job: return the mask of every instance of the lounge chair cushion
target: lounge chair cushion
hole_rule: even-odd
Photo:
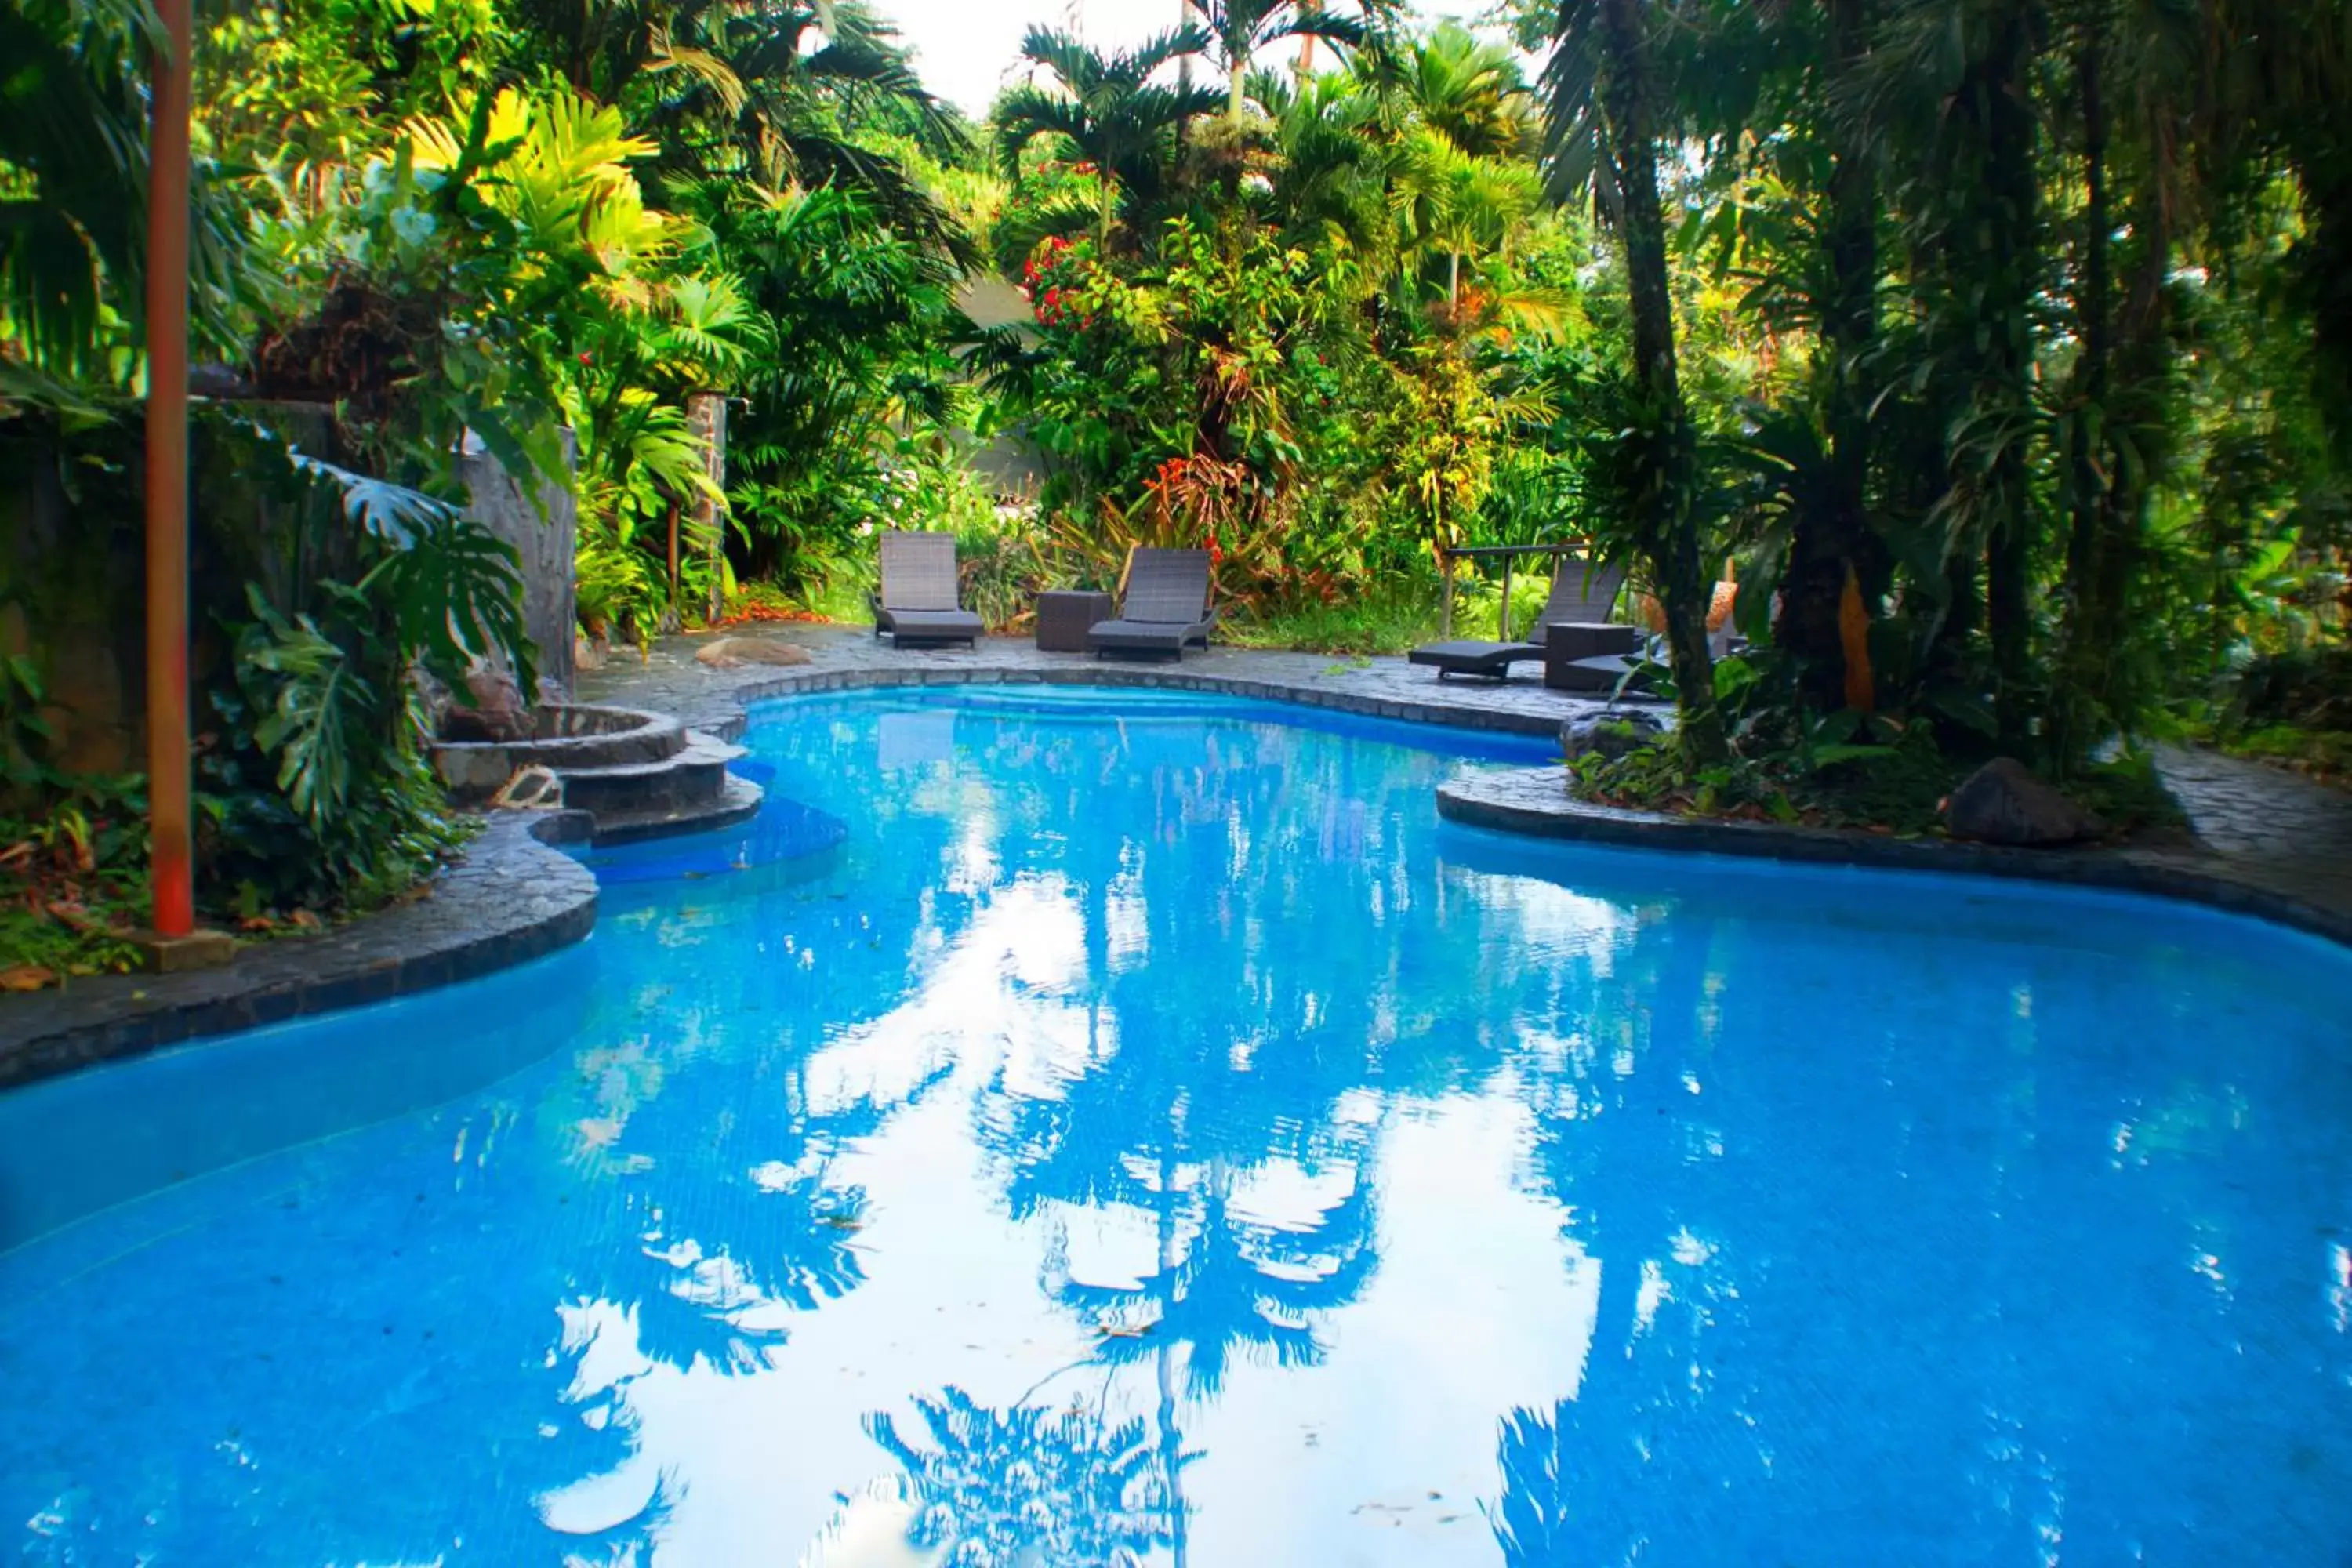
[[[1635,671],[1645,662],[1639,658],[1602,655],[1548,665],[1547,684],[1557,689],[1584,691],[1605,695],[1616,692],[1623,681],[1623,694],[1630,698],[1652,696],[1645,679],[1637,673],[1630,682],[1625,679],[1629,671]]]
[[[984,624],[977,614],[963,610],[916,610],[898,608],[885,608],[877,611],[877,625],[902,639],[977,639],[984,631]]]
[[[1125,618],[1097,623],[1089,628],[1088,640],[1098,652],[1105,649],[1168,651],[1180,654],[1187,643],[1198,642],[1205,646],[1212,624],[1202,619],[1188,625],[1156,621],[1138,621]]]
[[[1465,639],[1437,643],[1412,649],[1408,656],[1410,664],[1436,668],[1441,674],[1474,674],[1503,677],[1514,662],[1540,659],[1544,657],[1544,648],[1532,643],[1510,643]]]

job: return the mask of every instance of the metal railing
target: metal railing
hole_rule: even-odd
[[[1497,641],[1510,641],[1509,625],[1511,591],[1514,563],[1518,556],[1530,554],[1556,558],[1562,555],[1589,553],[1589,546],[1580,541],[1544,544],[1464,547],[1440,552],[1443,583],[1441,636],[1448,639],[1452,637],[1455,576],[1454,568],[1458,560],[1500,557],[1503,563]]]

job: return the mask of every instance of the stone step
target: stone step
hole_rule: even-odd
[[[563,784],[565,805],[588,811],[599,816],[636,816],[711,805],[720,801],[730,778],[727,765],[746,754],[743,749],[689,730],[680,751],[657,762],[585,767],[559,766],[554,770]]]
[[[760,811],[764,796],[759,785],[721,772],[721,786],[715,797],[689,804],[596,813],[593,843],[601,848],[651,838],[727,828],[749,820]]]
[[[498,792],[520,769],[540,765],[562,773],[659,763],[688,749],[690,732],[674,717],[643,710],[575,706],[541,710],[537,718],[551,732],[520,741],[499,742],[454,742],[437,740],[431,747],[435,766],[453,796],[460,802],[484,801]]]

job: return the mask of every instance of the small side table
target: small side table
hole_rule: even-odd
[[[1545,685],[1555,690],[1588,690],[1611,688],[1615,682],[1605,663],[1598,666],[1586,661],[1604,661],[1629,657],[1640,652],[1643,637],[1639,627],[1613,624],[1554,622],[1545,628]]]
[[[1115,597],[1109,593],[1088,591],[1045,591],[1037,595],[1035,645],[1041,651],[1085,653],[1092,650],[1088,631],[1095,624],[1114,618]]]

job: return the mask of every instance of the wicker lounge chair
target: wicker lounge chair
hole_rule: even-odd
[[[1528,640],[1509,642],[1465,640],[1442,642],[1412,650],[1408,657],[1412,664],[1436,668],[1440,680],[1454,674],[1504,679],[1514,663],[1544,660],[1548,628],[1557,623],[1606,623],[1623,586],[1624,574],[1621,567],[1593,564],[1580,557],[1562,556],[1556,568],[1549,595]]]
[[[944,532],[889,532],[882,534],[879,546],[880,586],[872,598],[876,635],[890,634],[897,644],[957,641],[975,644],[985,629],[980,616],[960,606],[954,536]]]
[[[1194,643],[1205,648],[1216,618],[1209,604],[1212,563],[1206,550],[1138,548],[1131,557],[1120,617],[1097,623],[1089,629],[1088,637],[1097,655],[1111,651],[1168,654],[1181,659],[1184,647]]]

